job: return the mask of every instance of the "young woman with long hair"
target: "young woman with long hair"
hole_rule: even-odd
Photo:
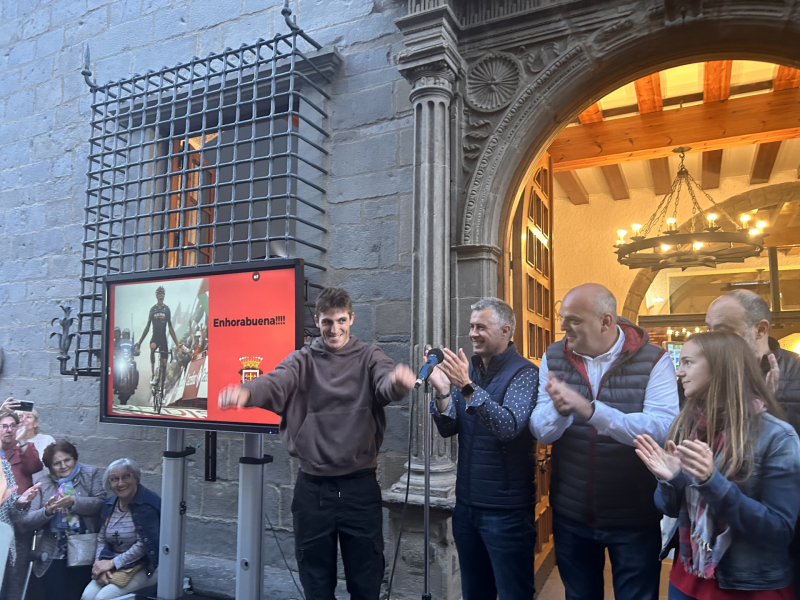
[[[669,600],[794,600],[792,585],[792,564],[788,551],[800,507],[800,441],[794,429],[782,420],[782,411],[765,384],[757,362],[746,342],[732,332],[718,331],[692,335],[682,348],[678,373],[687,399],[669,432],[666,450],[647,435],[634,439],[638,455],[659,481],[654,501],[665,515],[677,518],[677,549],[670,577]],[[661,553],[665,556],[670,546],[669,542]]]

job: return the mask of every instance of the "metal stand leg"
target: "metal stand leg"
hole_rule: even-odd
[[[169,428],[167,432],[167,447],[162,460],[162,499],[158,580],[157,595],[162,600],[175,600],[183,597],[183,574],[185,543],[185,514],[186,510],[185,495],[187,483],[186,457],[195,453],[195,448],[185,446],[185,430]]]
[[[431,442],[431,417],[429,408],[431,399],[432,391],[426,378],[424,390],[424,403],[421,409],[423,417],[423,442],[424,464],[424,511],[423,515],[424,525],[424,534],[423,538],[424,546],[424,553],[423,557],[424,565],[424,584],[422,600],[431,600],[431,596],[429,584],[430,566],[430,559],[429,555],[430,543],[430,464]]]
[[[264,465],[273,461],[272,456],[262,454],[262,436],[258,434],[244,434],[244,455],[240,458],[239,475],[239,491],[237,537],[236,598],[260,600],[262,596],[263,578],[262,555],[264,524],[263,493],[264,473]]]

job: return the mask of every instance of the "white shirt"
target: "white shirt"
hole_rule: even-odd
[[[618,339],[609,351],[596,357],[580,356],[584,362],[594,400],[594,413],[588,421],[600,434],[609,436],[619,442],[632,446],[635,435],[648,434],[661,445],[665,443],[668,430],[679,411],[676,372],[670,356],[666,352],[658,361],[651,372],[646,390],[642,412],[625,413],[596,400],[598,389],[603,377],[621,354],[625,339],[621,329],[618,325]],[[558,413],[545,389],[548,379],[547,358],[545,354],[541,360],[537,401],[529,422],[529,428],[540,443],[549,444],[559,439],[563,433],[573,422],[573,415],[563,416]]]

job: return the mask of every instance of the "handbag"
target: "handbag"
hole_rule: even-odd
[[[124,588],[129,583],[132,578],[143,566],[141,563],[130,568],[118,569],[113,571],[110,577],[109,584],[113,584],[120,588]]]
[[[97,533],[87,533],[85,534],[74,534],[66,536],[67,542],[67,566],[71,567],[91,565],[94,563],[97,544]]]

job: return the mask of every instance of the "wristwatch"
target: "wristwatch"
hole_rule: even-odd
[[[449,392],[445,394],[440,394],[436,393],[435,395],[435,399],[438,400],[442,400],[446,398],[450,397],[451,394]]]
[[[462,387],[460,391],[463,397],[467,397],[474,393],[476,388],[473,384],[472,382],[468,382],[465,386]]]

